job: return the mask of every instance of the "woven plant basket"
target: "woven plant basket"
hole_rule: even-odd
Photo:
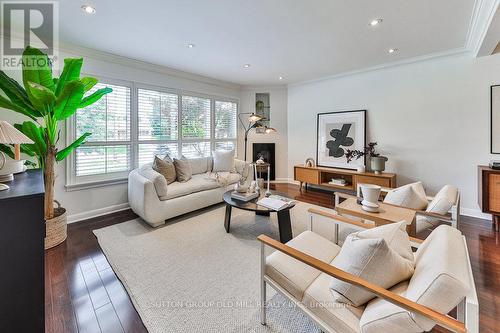
[[[57,206],[54,210],[54,218],[45,221],[46,228],[45,247],[46,250],[56,246],[65,241],[67,237],[67,218],[66,209],[61,207],[60,203],[55,200],[54,201]]]

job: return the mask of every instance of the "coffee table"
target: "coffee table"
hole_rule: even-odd
[[[379,212],[374,213],[363,210],[361,204],[357,204],[357,197],[351,197],[346,199],[335,207],[335,210],[342,215],[349,215],[372,221],[377,225],[399,222],[403,220],[408,221],[407,230],[408,234],[412,236],[416,236],[416,214],[415,210],[383,203],[379,201]]]
[[[257,201],[264,196],[263,190],[260,197],[246,202],[240,201],[232,198],[231,196],[232,190],[224,193],[223,195],[223,199],[226,205],[224,226],[228,234],[230,231],[231,213],[233,207],[244,210],[254,212],[258,215],[265,215],[269,216],[271,212],[277,212],[279,231],[280,242],[285,243],[292,239],[292,234],[290,214],[290,209],[294,207],[295,203],[278,211],[267,208],[257,204]],[[283,196],[285,196],[277,192],[272,191],[270,193]]]

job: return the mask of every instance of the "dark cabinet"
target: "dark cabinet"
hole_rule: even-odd
[[[14,180],[5,184],[10,186],[10,190],[0,191],[0,328],[0,332],[44,332],[44,240],[45,234],[44,211],[44,194],[43,175],[40,170],[31,170],[15,176]]]

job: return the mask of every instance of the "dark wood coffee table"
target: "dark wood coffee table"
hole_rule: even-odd
[[[230,233],[230,228],[231,212],[233,207],[240,209],[254,212],[258,215],[265,215],[269,216],[271,212],[277,212],[279,230],[280,242],[285,243],[293,238],[292,234],[290,214],[290,209],[294,207],[295,203],[281,210],[277,211],[258,205],[257,202],[260,198],[257,198],[247,202],[240,201],[232,198],[231,196],[232,190],[224,193],[223,195],[223,199],[226,204],[226,208],[224,224],[227,233]],[[274,194],[284,196],[276,191],[270,191]],[[262,190],[261,199],[264,195]]]

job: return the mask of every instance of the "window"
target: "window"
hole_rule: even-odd
[[[234,150],[237,145],[237,120],[238,104],[234,101],[192,94],[183,94],[173,90],[147,87],[142,85],[135,87],[133,83],[119,84],[98,83],[89,93],[107,86],[114,90],[94,104],[77,112],[73,120],[68,123],[69,132],[74,135],[67,140],[71,142],[85,132],[91,132],[92,136],[68,159],[68,188],[84,186],[90,182],[96,182],[123,181],[131,169],[153,161],[154,155],[178,157],[183,155],[189,158],[210,156],[212,150]]]
[[[92,105],[77,111],[76,116],[75,139],[87,132],[92,133],[85,144],[76,149],[74,160],[74,175],[77,183],[80,176],[83,180],[89,176],[94,176],[94,180],[101,180],[95,175],[124,173],[130,170],[131,164],[131,139],[130,122],[131,88],[124,86],[99,83],[86,94],[90,94],[97,90],[107,86],[113,89],[112,93],[108,94]]]

